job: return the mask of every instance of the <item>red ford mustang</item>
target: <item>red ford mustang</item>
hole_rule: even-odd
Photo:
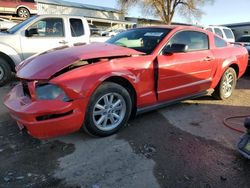
[[[21,81],[5,98],[4,103],[8,108],[12,117],[16,120],[20,128],[26,128],[31,135],[41,139],[70,133],[78,130],[82,127],[88,132],[94,135],[105,136],[113,134],[124,125],[132,114],[146,112],[178,101],[203,95],[210,89],[214,89],[213,95],[221,99],[225,99],[231,96],[236,84],[237,79],[241,77],[246,69],[248,61],[248,52],[244,47],[228,44],[222,39],[210,32],[195,27],[179,26],[168,26],[164,27],[153,27],[133,29],[120,33],[106,42],[60,49],[43,53],[28,59],[17,67],[17,76]]]

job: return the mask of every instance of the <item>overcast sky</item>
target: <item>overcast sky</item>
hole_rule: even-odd
[[[205,12],[205,14],[200,21],[198,21],[199,24],[208,25],[212,25],[243,22],[250,22],[250,0],[215,0],[214,4],[212,5],[207,5],[201,9]],[[117,8],[116,0],[68,0],[66,1],[70,1],[82,3],[108,7]],[[129,11],[128,17],[129,16],[136,17],[145,17],[145,16],[141,14],[141,12],[138,7],[136,7]],[[174,18],[173,22],[188,22],[184,18],[177,15]],[[193,22],[196,23],[196,21]]]

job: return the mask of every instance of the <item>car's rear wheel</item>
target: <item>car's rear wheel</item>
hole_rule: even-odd
[[[0,57],[0,86],[2,86],[6,84],[6,83],[10,81],[12,73],[11,71],[11,67],[9,65],[6,60]]]
[[[28,9],[23,7],[22,7],[18,9],[17,13],[19,17],[25,18],[29,18],[30,17],[30,13]]]
[[[87,133],[98,136],[108,136],[118,131],[122,126],[126,124],[130,116],[132,108],[132,103],[131,98],[127,90],[121,86],[115,83],[109,82],[105,82],[97,89],[91,97],[86,114],[85,119],[84,129],[85,129]]]
[[[224,73],[220,81],[220,82],[217,87],[216,87],[214,92],[213,95],[215,98],[223,100],[229,98],[232,94],[235,88],[237,80],[237,76],[235,70],[233,68],[229,67]]]

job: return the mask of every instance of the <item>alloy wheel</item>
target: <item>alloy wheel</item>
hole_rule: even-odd
[[[125,116],[126,110],[126,104],[124,99],[120,94],[116,93],[108,93],[103,96],[98,100],[94,106],[92,115],[93,117],[93,121],[96,127],[101,130],[104,131],[109,131],[116,128],[123,120]]]
[[[232,72],[228,71],[225,76],[223,82],[222,88],[225,98],[229,97],[232,94],[234,85],[234,76]]]

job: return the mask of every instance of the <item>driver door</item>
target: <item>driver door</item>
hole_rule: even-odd
[[[37,32],[33,33],[29,36],[28,37],[27,33],[23,33],[21,39],[21,45],[23,54],[23,58],[25,59],[37,53],[40,53],[54,48],[61,47],[66,45],[65,36],[64,23],[62,18],[47,18],[40,20],[29,27],[27,30],[34,29],[32,30]]]
[[[212,53],[209,48],[208,36],[205,33],[196,31],[180,31],[171,38],[164,48],[162,53],[158,57],[158,63],[159,69],[158,76],[158,96],[160,101],[165,101],[172,100],[193,95],[206,90],[210,88],[211,82],[211,77],[212,69],[214,62],[214,58]],[[185,44],[188,48],[186,52],[164,53],[164,49],[171,48],[171,44]]]

